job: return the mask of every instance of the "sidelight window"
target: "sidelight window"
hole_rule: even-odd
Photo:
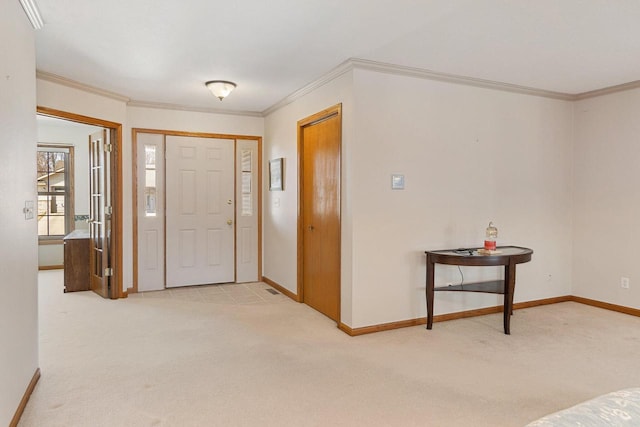
[[[157,215],[157,196],[156,173],[156,145],[145,145],[145,196],[145,216],[154,217]]]

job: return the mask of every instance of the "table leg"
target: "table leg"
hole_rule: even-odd
[[[505,281],[504,306],[504,310],[503,314],[504,318],[504,330],[505,334],[510,334],[510,319],[512,314],[513,308],[513,301],[515,286],[515,280],[516,264],[511,264],[505,265],[504,279]]]
[[[433,317],[434,293],[434,272],[435,266],[433,262],[431,262],[429,255],[427,255],[426,272],[426,292],[427,314],[427,329],[432,329]]]

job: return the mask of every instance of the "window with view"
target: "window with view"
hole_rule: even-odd
[[[73,146],[51,146],[39,145],[37,155],[37,181],[38,203],[37,209],[38,225],[38,235],[40,239],[60,239],[73,229],[73,211],[71,203],[72,197],[72,170]]]

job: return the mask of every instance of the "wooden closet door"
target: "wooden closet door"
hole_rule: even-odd
[[[302,298],[305,303],[339,323],[340,313],[340,247],[341,243],[340,226],[340,165],[341,123],[340,108],[325,111],[309,118],[307,123],[299,125],[301,158],[301,218],[302,251],[301,262]]]

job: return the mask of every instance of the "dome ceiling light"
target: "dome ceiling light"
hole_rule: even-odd
[[[213,80],[205,83],[205,84],[213,94],[215,96],[221,100],[221,101],[227,96],[235,89],[237,85],[231,81],[217,80]]]

